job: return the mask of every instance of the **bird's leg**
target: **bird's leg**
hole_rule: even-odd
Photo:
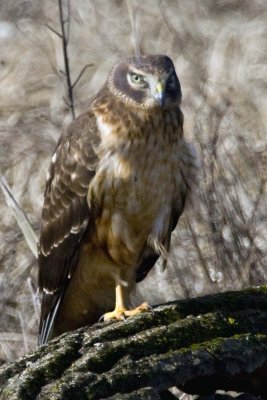
[[[105,321],[114,319],[119,320],[123,320],[129,317],[151,310],[151,308],[146,302],[141,304],[140,306],[132,310],[128,310],[125,306],[124,299],[124,289],[122,285],[117,283],[116,285],[115,294],[115,307],[114,311],[110,312],[104,314],[103,318]]]

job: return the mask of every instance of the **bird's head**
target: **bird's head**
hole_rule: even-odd
[[[179,105],[181,98],[181,88],[172,60],[168,57],[164,55],[144,55],[146,56],[127,57],[119,61],[112,69],[108,79],[108,86],[111,92],[117,96],[123,102],[139,109],[147,109],[170,108]]]

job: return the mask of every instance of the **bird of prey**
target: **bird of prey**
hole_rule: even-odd
[[[180,109],[181,89],[172,60],[164,55],[146,55],[123,58],[113,67],[104,86],[91,101],[88,111],[78,117],[60,138],[52,158],[47,180],[42,215],[39,245],[39,286],[42,293],[39,345],[60,334],[97,321],[104,315],[104,320],[125,318],[150,309],[146,302],[134,309],[130,309],[129,294],[136,284],[145,277],[160,256],[166,259],[170,243],[171,234],[183,210],[190,184],[190,178],[195,165],[195,154],[183,138],[183,115]]]

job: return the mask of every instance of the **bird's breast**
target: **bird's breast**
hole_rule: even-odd
[[[95,235],[97,241],[106,247],[112,256],[120,263],[136,263],[144,246],[150,235],[157,238],[161,241],[166,236],[169,222],[175,182],[174,176],[178,166],[178,161],[175,156],[178,150],[175,144],[171,144],[163,138],[158,138],[152,131],[150,135],[129,140],[105,151],[101,149],[101,158],[97,172],[90,186],[88,200],[90,208],[96,206],[100,211],[95,224],[96,228]],[[105,137],[113,133],[105,127]]]

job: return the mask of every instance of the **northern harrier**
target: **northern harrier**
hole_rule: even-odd
[[[194,165],[194,154],[183,138],[183,116],[180,109],[181,93],[180,85],[171,59],[163,55],[151,56],[127,57],[118,62],[112,69],[104,86],[90,103],[89,110],[77,118],[60,138],[51,162],[45,193],[39,247],[39,285],[43,295],[42,301],[39,340],[41,344],[62,333],[95,322],[104,314],[104,319],[121,319],[149,309],[146,302],[134,310],[129,310],[129,294],[136,282],[143,280],[160,255],[166,260],[171,234],[183,210]]]

